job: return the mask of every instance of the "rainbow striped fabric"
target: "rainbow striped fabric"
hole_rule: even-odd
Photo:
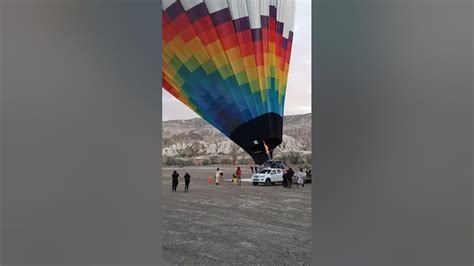
[[[228,136],[239,126],[266,113],[275,113],[283,116],[284,104],[293,37],[295,9],[295,2],[290,0],[163,0],[162,18],[163,22],[163,87],[174,96],[222,132]]]

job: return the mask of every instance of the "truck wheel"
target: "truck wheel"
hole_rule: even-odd
[[[271,185],[271,181],[268,177],[265,182],[265,183],[266,186],[270,186]]]
[[[253,182],[253,185],[256,186],[258,185],[258,182]]]

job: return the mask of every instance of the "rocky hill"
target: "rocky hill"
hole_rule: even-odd
[[[163,129],[163,147],[162,154],[165,159],[169,157],[182,158],[190,158],[200,160],[208,159],[212,156],[218,156],[221,158],[229,157],[235,147],[232,141],[201,118],[194,118],[196,119],[163,121],[162,127]],[[282,155],[291,153],[292,154],[307,155],[311,154],[311,114],[304,114],[300,115],[284,116],[283,135],[283,142],[274,150],[274,156]],[[238,149],[239,158],[243,158],[248,157],[246,153]]]

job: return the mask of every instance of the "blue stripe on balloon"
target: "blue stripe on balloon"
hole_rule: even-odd
[[[215,71],[208,76],[202,67],[198,67],[192,73],[183,65],[176,71],[183,77],[185,77],[185,82],[182,87],[185,91],[189,93],[191,98],[197,99],[198,104],[204,111],[204,116],[212,115],[216,119],[214,123],[220,125],[221,131],[230,132],[245,121],[248,121],[248,118],[243,116],[241,109],[246,109],[238,106],[230,93],[230,89],[223,86],[228,84],[223,81],[219,74]],[[219,115],[215,115],[217,112]]]
[[[250,108],[249,108],[252,114],[252,118],[257,117],[258,115],[257,106],[256,106],[257,104],[254,99],[253,97],[249,83],[245,83],[240,86],[243,92],[244,92],[245,100],[247,104]]]
[[[191,72],[178,58],[174,57],[172,62],[179,67],[177,72],[185,81],[181,88],[188,93],[190,98],[190,102],[194,104],[199,112],[203,114],[203,118],[227,136],[236,128],[242,124],[254,118],[269,112],[277,113],[283,116],[283,104],[278,103],[279,94],[275,88],[276,84],[276,78],[270,78],[270,88],[265,92],[268,97],[266,102],[263,102],[260,91],[252,93],[249,83],[239,85],[234,75],[224,80],[217,71],[207,74],[203,67],[199,66]]]
[[[239,95],[238,99],[240,99],[238,103],[242,111],[246,109],[250,112],[250,116],[245,116],[245,119],[249,119],[253,117],[255,112],[254,109],[254,104],[249,96],[248,91],[251,89],[247,86],[249,84],[240,86],[239,85],[235,77],[236,76],[232,76],[226,79],[225,78],[225,82],[229,88],[236,88],[234,89]]]

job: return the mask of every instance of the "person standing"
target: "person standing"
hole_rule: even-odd
[[[241,184],[241,170],[239,166],[238,166],[236,171],[237,183],[240,187]]]
[[[254,173],[254,169],[253,166],[250,166],[250,167],[252,174]]]
[[[306,171],[306,175],[309,177],[311,177],[311,170],[309,167]]]
[[[304,187],[304,178],[305,174],[303,172],[301,168],[300,170],[297,174],[296,177],[297,175],[297,187],[299,187],[299,185],[302,185],[303,189]]]
[[[283,183],[283,187],[286,188],[287,186],[287,181],[288,173],[286,170],[282,177],[283,178],[283,182],[281,183]]]
[[[290,167],[288,171],[289,171],[290,175],[293,176],[295,172],[294,172],[292,168]]]
[[[288,174],[288,188],[291,188],[292,184],[293,176],[294,176],[294,172],[291,167],[290,169],[289,167]]]
[[[221,176],[223,175],[223,172],[221,171],[220,170],[218,167],[215,175],[216,179],[216,185],[219,185]]]
[[[184,176],[185,184],[185,189],[184,187],[185,192],[188,192],[189,188],[190,181],[191,175],[190,177],[189,173],[186,172]]]
[[[178,180],[179,175],[175,169],[172,175],[172,190],[174,193],[177,189],[178,183],[179,183]]]

